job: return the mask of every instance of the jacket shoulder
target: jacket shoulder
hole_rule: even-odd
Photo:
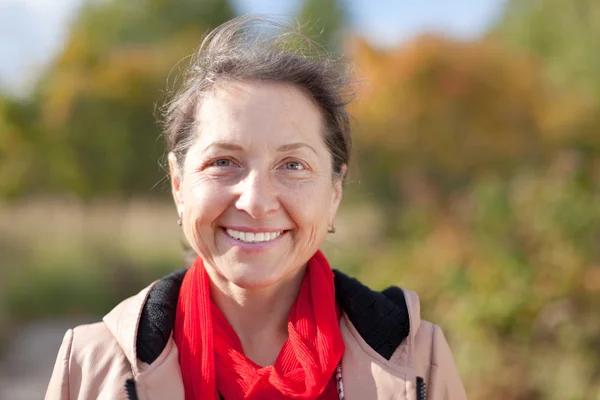
[[[415,371],[417,376],[421,377],[426,381],[428,398],[437,399],[466,399],[466,394],[459,374],[457,369],[448,343],[442,330],[439,326],[427,321],[421,321],[419,328],[415,333],[414,338]]]
[[[111,354],[111,357],[123,353],[116,339],[112,334],[104,321],[91,324],[78,326],[72,329],[71,357],[71,361],[78,365],[97,364],[103,360],[102,354]]]
[[[92,324],[78,326],[67,331],[61,345],[46,395],[46,399],[91,398],[96,398],[100,393],[109,397],[114,396],[124,389],[125,380],[132,376],[131,369],[127,360],[117,341],[108,329],[104,321]]]
[[[381,292],[373,292],[366,289],[355,280],[350,280],[350,287],[353,295],[349,297],[360,296],[360,301],[349,304],[351,312],[357,310],[356,304],[363,304],[365,298],[370,306],[367,313],[365,308],[361,314],[348,315],[351,323],[369,346],[386,359],[389,364],[412,370],[416,377],[422,378],[425,383],[428,398],[436,400],[441,399],[463,400],[467,398],[451,353],[449,345],[441,328],[431,322],[421,319],[419,295],[415,292],[395,286],[389,287]],[[387,327],[379,331],[378,338],[384,337],[387,346],[377,347],[382,341],[373,341],[366,330],[367,336],[360,329],[360,324],[366,321],[369,325]],[[336,274],[336,279],[348,279],[340,274]],[[337,286],[344,288],[348,283]],[[388,311],[395,308],[393,312]]]

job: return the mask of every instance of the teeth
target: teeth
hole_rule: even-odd
[[[254,243],[270,241],[276,238],[281,235],[282,231],[276,232],[263,232],[257,233],[247,232],[243,232],[230,229],[226,229],[228,234],[235,239],[250,243]]]

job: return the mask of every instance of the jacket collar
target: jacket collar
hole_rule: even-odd
[[[138,360],[150,365],[161,354],[168,342],[173,328],[177,301],[180,285],[187,269],[176,272],[152,284],[136,295],[122,302],[103,318],[109,330],[116,339],[132,366],[134,375],[139,373]],[[335,277],[336,299],[349,320],[366,343],[381,356],[388,360],[401,343],[409,334],[414,335],[420,323],[418,299],[412,299],[410,293],[396,287],[391,287],[381,292],[373,291],[358,281],[334,269]]]
[[[132,367],[134,376],[138,374],[137,355],[136,336],[140,319],[147,297],[157,282],[154,282],[137,294],[125,300],[118,305],[103,318],[105,324],[120,346]]]

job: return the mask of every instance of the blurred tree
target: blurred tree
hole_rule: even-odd
[[[537,64],[527,57],[521,57],[490,40],[477,43],[462,43],[435,36],[422,36],[408,45],[392,51],[378,51],[362,41],[355,42],[356,60],[371,88],[364,96],[367,100],[359,100],[354,108],[361,175],[377,202],[382,202],[391,215],[386,219],[392,229],[397,223],[394,215],[398,210],[398,203],[410,196],[419,197],[419,201],[436,201],[448,198],[458,189],[479,176],[511,174],[524,167],[544,165],[555,151],[569,146],[588,130],[584,129],[590,107],[584,99],[559,92],[544,79]]]
[[[40,144],[39,131],[36,124],[38,112],[36,105],[23,99],[17,99],[6,96],[0,96],[0,177],[0,197],[10,198],[17,196],[25,190],[33,190],[37,187],[40,164],[36,160],[35,148]]]
[[[160,131],[153,117],[154,104],[159,98],[168,76],[182,71],[172,67],[189,54],[198,46],[205,31],[233,17],[233,11],[226,0],[178,0],[174,1],[152,0],[135,0],[126,2],[116,1],[86,2],[73,24],[70,35],[62,52],[49,67],[36,89],[35,98],[41,106],[40,124],[43,128],[43,151],[49,154],[45,167],[47,191],[69,192],[85,197],[97,195],[127,195],[137,191],[148,195],[165,174],[156,163],[164,151],[159,139]]]
[[[593,0],[572,0],[567,2],[559,0],[508,0],[503,16],[492,33],[512,45],[540,58],[548,74],[554,82],[564,87],[592,93],[599,104],[600,102],[600,46],[600,2]]]
[[[580,166],[579,178],[584,180],[596,188],[600,187],[600,142],[598,135],[600,128],[600,76],[597,72],[600,68],[600,43],[597,39],[600,35],[600,2],[593,0],[576,0],[565,2],[558,0],[508,0],[505,11],[494,29],[490,31],[490,36],[499,39],[505,44],[528,54],[540,62],[542,73],[560,90],[575,95],[585,102],[584,112],[579,112],[579,126],[570,128],[579,130],[570,143],[570,147],[576,150]],[[560,108],[556,108],[548,112],[559,118],[569,112]]]
[[[316,41],[329,51],[337,54],[341,54],[343,46],[344,36],[344,29],[347,24],[348,13],[346,7],[341,0],[304,0],[298,14],[298,18],[302,32]]]
[[[445,330],[470,399],[597,399],[600,392],[600,323],[597,310],[600,305],[600,203],[598,194],[579,182],[573,160],[564,155],[556,158],[546,170],[525,170],[507,179],[484,177],[473,180],[461,194],[455,196],[442,214],[429,207],[409,205],[400,210],[402,230],[409,233],[401,238],[377,242],[377,246],[348,245],[338,264],[345,265],[358,258],[369,267],[356,269],[358,278],[374,287],[383,288],[393,284],[416,290],[421,300],[422,314],[435,321]]]

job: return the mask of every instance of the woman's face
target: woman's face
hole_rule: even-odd
[[[290,84],[260,81],[221,82],[214,91],[203,98],[196,114],[198,125],[197,137],[186,156],[183,170],[178,169],[174,155],[169,155],[173,192],[185,235],[192,247],[203,259],[212,272],[239,287],[248,288],[266,287],[294,275],[320,247],[335,216],[342,194],[341,178],[332,178],[332,158],[322,138],[323,123],[321,113],[306,93]]]

